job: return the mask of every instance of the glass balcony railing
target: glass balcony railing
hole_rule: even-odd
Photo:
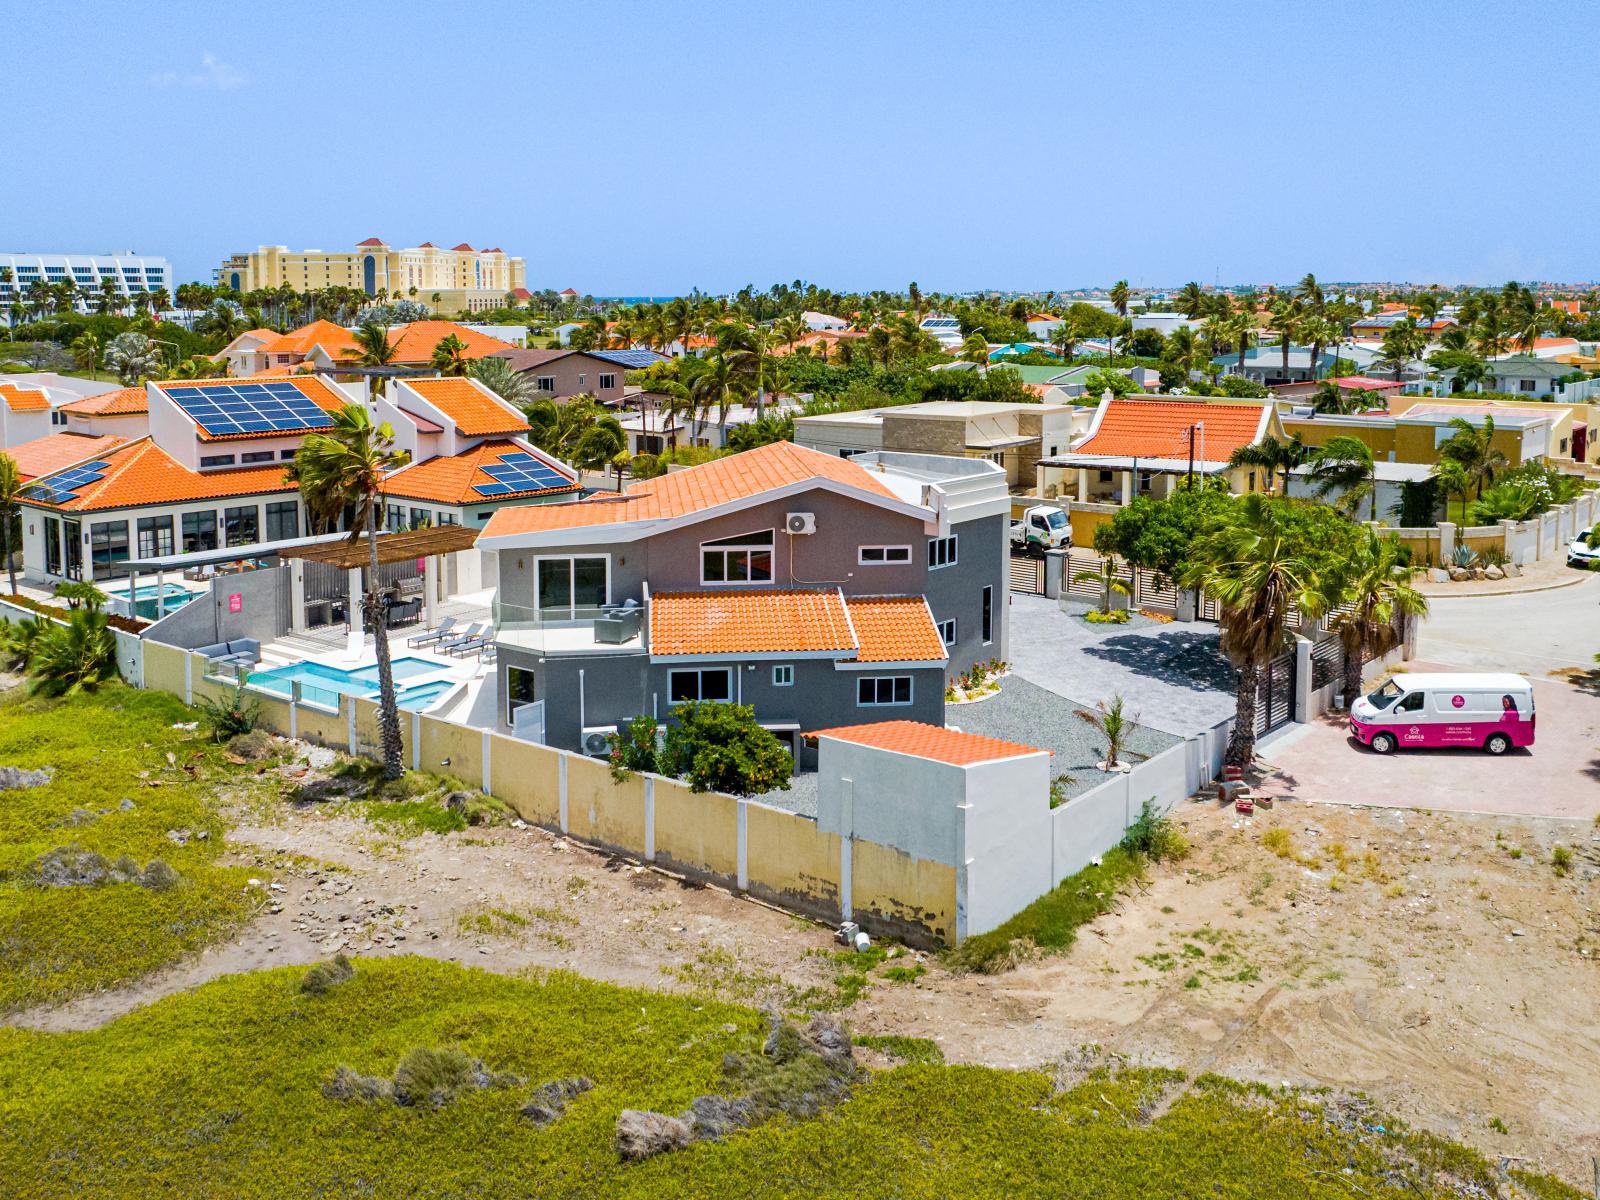
[[[495,636],[500,640],[547,650],[575,650],[621,646],[636,648],[642,645],[645,636],[643,628],[644,609],[641,601],[629,608],[626,601],[604,606],[530,607],[503,602],[497,596],[492,607]]]

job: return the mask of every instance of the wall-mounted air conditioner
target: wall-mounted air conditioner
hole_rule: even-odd
[[[581,747],[583,753],[588,756],[600,758],[608,757],[610,752],[609,738],[617,733],[617,725],[590,726],[582,728]]]
[[[786,531],[792,535],[809,535],[816,533],[816,519],[814,513],[793,512],[786,515]]]

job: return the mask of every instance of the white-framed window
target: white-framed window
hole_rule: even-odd
[[[938,629],[943,644],[947,647],[953,646],[956,641],[956,619],[952,618],[938,623]]]
[[[1536,391],[1537,385],[1536,380],[1530,379],[1523,379],[1519,381],[1519,391],[1531,393]]]
[[[553,376],[538,376],[536,379],[537,390],[541,392],[552,393],[556,392],[556,378]]]
[[[598,378],[598,385],[601,390],[608,390],[617,387],[615,373],[601,373]]]
[[[910,675],[894,676],[869,676],[858,679],[858,706],[906,706],[913,702],[913,681]]]
[[[534,559],[536,605],[541,619],[570,620],[586,616],[607,603],[609,590],[609,556],[541,556]]]
[[[772,682],[774,687],[783,687],[792,686],[794,682],[794,669],[791,664],[774,665],[772,672]]]
[[[951,535],[943,538],[930,539],[928,543],[928,566],[930,570],[957,564],[957,535]]]
[[[766,529],[701,543],[702,570],[701,584],[726,583],[771,583],[773,579],[774,530]]]
[[[911,547],[907,545],[880,545],[878,546],[860,546],[858,552],[858,565],[898,565],[911,563]]]
[[[728,701],[732,699],[731,669],[727,667],[672,669],[668,675],[668,697],[670,702],[675,703],[686,701]]]

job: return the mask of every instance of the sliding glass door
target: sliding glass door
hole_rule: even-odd
[[[537,606],[540,620],[573,620],[596,615],[596,611],[608,601],[609,559],[603,556],[596,557],[540,558],[535,561]]]

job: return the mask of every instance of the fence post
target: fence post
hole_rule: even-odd
[[[655,816],[654,777],[647,775],[644,778],[644,859],[648,862],[655,862]]]
[[[1295,675],[1294,720],[1298,723],[1307,723],[1312,719],[1311,704],[1313,685],[1312,641],[1306,638],[1297,636],[1295,647]]]
[[[559,764],[558,780],[559,810],[559,828],[564,835],[570,831],[569,815],[568,756],[564,753],[560,755]]]
[[[357,754],[358,743],[357,732],[356,704],[354,697],[340,694],[339,704],[347,710],[348,730],[348,753],[353,756]]]
[[[289,700],[289,737],[293,740],[298,740],[298,708],[302,695],[302,684],[300,680],[294,678],[291,682],[291,688]]]
[[[739,890],[747,892],[749,884],[748,859],[748,801],[740,798],[736,803],[736,880]]]
[[[184,699],[186,705],[193,705],[193,688],[192,681],[193,659],[193,652],[186,649],[183,651],[185,664]]]
[[[413,710],[411,714],[412,732],[412,769],[419,772],[421,768],[421,710]]]
[[[853,853],[854,795],[853,780],[840,778],[841,811],[839,885],[841,921],[850,921],[853,916]]]
[[[1065,569],[1069,561],[1068,551],[1056,549],[1046,552],[1044,581],[1045,597],[1052,599],[1059,599],[1064,589],[1064,584],[1071,581],[1063,579]]]
[[[491,767],[492,745],[492,731],[485,729],[482,734],[481,759],[482,790],[487,794],[492,793],[492,774]]]
[[[1453,522],[1443,521],[1438,524],[1440,547],[1440,561],[1442,566],[1448,567],[1453,563],[1455,550],[1457,526]]]

